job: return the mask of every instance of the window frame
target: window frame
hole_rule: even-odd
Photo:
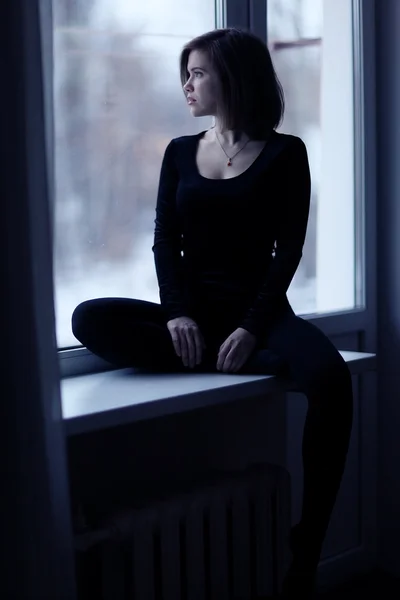
[[[376,166],[375,111],[375,54],[373,41],[375,36],[375,0],[352,0],[353,21],[354,133],[355,187],[354,192],[355,224],[355,237],[354,256],[356,263],[356,307],[350,310],[331,313],[299,315],[316,325],[329,337],[345,335],[356,333],[359,339],[360,349],[366,351],[374,351],[376,339],[376,313],[377,309],[376,290],[377,245],[376,218]],[[267,43],[267,3],[257,0],[216,0],[216,26],[237,26],[251,30]],[[58,350],[61,377],[107,370],[113,368],[82,346],[77,346]]]

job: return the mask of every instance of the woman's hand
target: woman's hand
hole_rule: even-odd
[[[183,316],[171,320],[167,322],[167,327],[170,333],[176,354],[181,358],[185,367],[195,368],[193,366],[200,364],[202,360],[203,352],[206,346],[204,339],[196,322],[189,317]]]
[[[238,328],[229,336],[221,346],[218,353],[217,370],[221,371],[225,373],[232,372],[236,372],[241,369],[254,350],[256,345],[256,337],[244,328]]]

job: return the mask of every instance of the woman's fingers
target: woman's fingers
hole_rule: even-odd
[[[195,364],[197,365],[201,363],[205,344],[201,334],[199,330],[198,329],[194,332],[195,354]]]
[[[189,367],[189,349],[190,345],[188,339],[187,330],[183,329],[182,328],[179,332],[181,351],[181,355],[182,361],[185,367]]]
[[[176,354],[181,358],[185,367],[193,368],[202,361],[203,350],[206,346],[204,339],[197,324],[191,319],[187,317],[179,317],[169,321],[167,325]]]
[[[181,351],[181,345],[179,333],[178,331],[169,332],[171,333],[171,338],[173,345],[175,351],[178,357],[181,357],[182,352]]]
[[[232,347],[232,341],[229,337],[220,348],[217,361],[217,370],[220,370],[225,371],[227,358],[231,351]]]
[[[186,332],[186,337],[188,348],[188,366],[192,368],[201,363],[203,351],[204,341],[200,332],[199,328],[197,327],[189,327]]]

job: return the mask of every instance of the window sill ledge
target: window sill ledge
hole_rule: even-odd
[[[136,373],[129,368],[61,379],[61,391],[62,411],[66,434],[70,436],[165,416],[234,401],[263,394],[279,393],[296,390],[293,383],[279,380],[273,376],[256,375],[212,374],[178,374]],[[352,374],[356,375],[376,369],[376,354],[345,351],[340,351]]]

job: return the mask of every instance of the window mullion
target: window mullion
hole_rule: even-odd
[[[267,38],[267,1],[257,0],[219,0],[216,5],[216,27],[238,27],[250,30],[266,42]]]
[[[249,17],[250,25],[249,27],[251,31],[265,42],[267,42],[267,0],[263,1],[257,0],[249,0]]]
[[[250,5],[253,0],[221,0],[219,1],[225,5],[225,22],[224,26],[229,27],[238,27],[246,29],[250,29]]]

